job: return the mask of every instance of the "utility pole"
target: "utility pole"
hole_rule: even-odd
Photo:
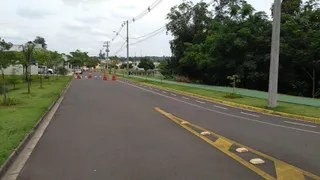
[[[109,49],[109,41],[108,41],[104,42],[103,48],[104,47],[106,47],[106,54],[107,52],[106,58],[107,72],[108,74],[108,66],[109,54],[110,50]]]
[[[129,74],[129,24],[127,19],[126,23],[127,25],[127,77]]]
[[[271,55],[270,63],[269,82],[269,92],[268,103],[268,107],[273,108],[275,108],[277,105],[278,82],[279,61],[280,38],[280,34],[281,8],[281,0],[274,0],[273,20],[272,33]]]

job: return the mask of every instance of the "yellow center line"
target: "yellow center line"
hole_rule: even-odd
[[[220,144],[226,141],[221,141],[217,143],[217,144],[204,136],[201,135],[197,132],[189,127],[185,125],[181,125],[181,123],[180,121],[175,119],[173,115],[167,113],[159,108],[155,108],[156,110],[167,117],[181,126],[192,133],[205,141],[218,149],[224,153],[242,164],[256,173],[262,177],[269,180],[275,180],[275,178],[266,173],[248,162],[244,160],[238,156],[227,150],[230,149],[225,147],[227,147],[226,145],[222,145]]]
[[[277,159],[265,154],[248,147],[236,142],[217,134],[213,132],[208,131],[219,139],[214,142],[199,133],[190,127],[195,128],[202,132],[207,130],[203,128],[189,122],[166,112],[157,107],[154,109],[178,124],[195,135],[199,137],[205,141],[218,149],[247,167],[266,179],[276,179],[247,161],[229,151],[230,146],[233,144],[237,146],[246,148],[251,152],[274,162],[277,178],[282,180],[287,179],[298,180],[305,179],[304,176],[305,175],[317,180],[320,180],[320,177],[311,173],[301,169],[289,164]],[[183,125],[182,122],[186,122]]]

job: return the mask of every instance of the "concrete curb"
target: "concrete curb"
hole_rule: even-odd
[[[4,177],[3,176],[13,163],[21,152],[25,147],[25,146],[36,131],[49,112],[51,111],[54,106],[59,100],[60,98],[64,96],[64,95],[72,84],[72,78],[60,94],[57,99],[53,102],[47,110],[41,117],[35,125],[31,130],[20,143],[16,149],[12,152],[8,158],[0,168],[0,178]]]
[[[160,86],[142,82],[142,84],[143,84],[165,90],[182,94],[189,95],[187,96],[195,97],[200,99],[209,101],[213,102],[227,105],[232,107],[236,107],[244,109],[252,110],[254,111],[272,115],[275,115],[290,118],[297,119],[311,122],[320,123],[320,118],[310,117],[298,115],[291,114],[277,111],[260,108],[247,105],[240,104],[222,100],[204,96],[186,92]],[[124,79],[125,78],[119,77],[120,78]]]

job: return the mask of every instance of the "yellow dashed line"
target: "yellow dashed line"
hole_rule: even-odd
[[[305,180],[304,175],[305,175],[317,180],[320,180],[320,177],[311,173],[296,167],[265,154],[255,150],[236,142],[226,138],[213,132],[208,132],[219,138],[215,142],[202,135],[193,129],[188,126],[190,126],[195,128],[202,132],[207,130],[191,123],[173,115],[164,111],[157,107],[154,109],[178,124],[195,135],[199,137],[205,141],[218,149],[224,153],[242,164],[253,171],[261,176],[266,179],[275,179],[275,178],[253,165],[230,151],[229,152],[229,148],[233,145],[246,148],[251,152],[264,158],[270,160],[274,162],[276,172],[277,176],[277,179],[282,180],[287,180],[285,179],[294,180]]]

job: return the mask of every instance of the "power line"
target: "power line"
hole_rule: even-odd
[[[163,29],[167,26],[164,26],[152,32],[142,36],[138,37],[133,37],[129,39],[140,39],[144,37],[148,36],[158,31],[164,30]]]
[[[156,7],[164,0],[157,0],[144,11],[132,19],[132,22],[134,22],[142,18],[143,17]]]
[[[140,43],[149,39],[152,37],[153,37],[165,31],[167,29],[163,28],[162,30],[155,33],[148,37],[143,39],[130,44],[130,45],[134,45]]]
[[[131,22],[129,23],[134,22],[142,18],[143,17],[156,7],[164,0],[157,0],[145,10],[141,13],[135,17],[130,21]],[[116,35],[112,38],[112,42],[120,35],[121,31],[125,25],[126,24],[125,20],[121,25],[118,31],[116,31]]]
[[[115,55],[119,53],[124,49],[125,49],[126,42],[124,42],[121,46],[114,54]]]

